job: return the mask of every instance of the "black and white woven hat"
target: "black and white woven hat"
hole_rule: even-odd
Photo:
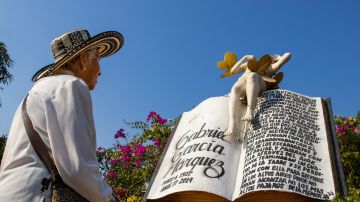
[[[101,58],[109,56],[113,54],[119,50],[123,46],[124,42],[124,38],[120,33],[115,31],[111,31],[103,32],[92,37],[90,35],[88,31],[84,29],[78,29],[66,33],[54,39],[51,43],[51,47],[52,51],[55,61],[55,63],[46,66],[37,71],[33,76],[32,79],[34,82],[53,73],[57,69],[68,62],[72,60],[76,57],[83,51],[89,48],[96,47],[99,49],[99,53]]]

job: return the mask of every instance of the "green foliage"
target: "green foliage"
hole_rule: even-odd
[[[7,135],[2,134],[4,135],[0,136],[0,164],[1,166],[1,162],[3,155],[4,151],[7,138]]]
[[[347,201],[360,202],[360,111],[359,111],[356,118],[352,117],[344,117],[336,116],[335,118],[336,130],[337,134],[341,158],[345,176],[346,184],[348,188],[349,196],[344,199],[338,197],[338,198],[332,201],[342,202]]]
[[[140,130],[141,134],[132,138],[129,142],[127,140],[128,134],[125,134],[125,129],[120,129],[115,135],[116,143],[113,147],[106,149],[99,147],[97,153],[100,167],[100,171],[113,190],[117,198],[123,201],[141,201],[151,178],[160,156],[165,146],[167,138],[170,134],[175,122],[176,121],[167,121],[154,112],[150,112],[146,122],[139,121],[133,122],[124,122],[133,129]]]
[[[13,78],[12,74],[7,70],[12,66],[13,62],[9,55],[7,51],[6,45],[2,42],[0,40],[0,84],[7,85]],[[4,88],[0,86],[0,90],[2,90]],[[1,106],[1,99],[0,101],[0,108]]]
[[[13,62],[9,54],[8,54],[6,45],[2,42],[0,40],[0,83],[6,85],[10,82],[13,78],[12,74],[7,70],[12,66]]]

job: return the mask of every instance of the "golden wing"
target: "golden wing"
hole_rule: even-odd
[[[276,83],[280,83],[282,80],[284,75],[283,72],[279,72],[272,78],[276,80]]]
[[[224,56],[224,60],[230,68],[234,66],[237,61],[237,55],[234,53],[230,52],[226,52]]]
[[[235,54],[231,52],[226,52],[224,56],[224,60],[218,62],[217,64],[218,68],[219,68],[225,71],[220,77],[222,78],[227,77],[231,77],[235,75],[231,73],[231,69],[235,64],[237,62],[237,58],[236,54]]]
[[[270,66],[272,62],[272,60],[271,56],[267,55],[263,55],[265,56],[262,56],[258,62],[258,68],[257,73],[260,75],[264,75],[268,76],[267,75],[266,73]]]
[[[225,70],[229,69],[229,67],[225,61],[219,61],[217,64],[217,66],[221,69],[227,71]]]
[[[258,70],[258,63],[255,58],[248,60],[247,64],[247,68],[253,72],[257,72]]]

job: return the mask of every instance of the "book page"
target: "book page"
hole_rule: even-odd
[[[231,144],[223,140],[224,132],[228,125],[228,97],[214,97],[204,101],[192,110],[183,114],[166,152],[158,172],[151,186],[147,199],[157,199],[173,193],[184,191],[202,191],[215,194],[231,200],[234,190],[236,174],[238,167],[240,148],[238,144]]]
[[[325,125],[322,106],[320,98],[312,98],[288,91],[282,90],[273,90],[263,93],[258,99],[255,121],[249,127],[245,141],[242,146],[245,151],[240,155],[240,169],[235,188],[234,199],[239,197],[249,192],[264,190],[275,190],[298,193],[310,197],[325,200],[335,198],[335,189],[329,152]]]

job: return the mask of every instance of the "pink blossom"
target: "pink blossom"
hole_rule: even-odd
[[[142,145],[136,145],[135,150],[135,154],[136,156],[141,157],[144,155],[145,151],[146,148]]]
[[[117,146],[120,151],[122,151],[121,157],[124,162],[129,162],[131,159],[132,151],[130,146],[129,145],[123,146],[119,144]]]
[[[152,140],[154,145],[156,146],[160,146],[161,144],[161,139],[159,138],[153,138]]]
[[[157,115],[157,113],[153,111],[151,111],[148,115],[146,120],[147,122],[151,119],[150,118]]]
[[[135,163],[135,164],[138,168],[141,164],[141,161],[140,160],[136,160]]]
[[[167,121],[168,120],[160,117],[158,119],[158,123],[162,125],[166,123]]]
[[[337,125],[336,131],[340,136],[344,134],[345,134],[346,128],[345,128],[341,125]]]
[[[166,123],[167,121],[167,119],[161,117],[160,115],[153,111],[151,111],[147,117],[146,121],[147,121],[148,123],[151,118],[151,123],[154,124],[158,123],[158,124],[162,125]]]
[[[132,150],[131,152],[131,147],[129,145],[123,146],[119,144],[117,146],[119,150],[120,150],[124,153],[129,154],[131,154]]]
[[[121,158],[122,156],[122,160],[126,163],[130,162],[131,160],[131,155],[124,153],[122,153]]]
[[[103,147],[98,147],[97,149],[97,153],[102,153],[106,151]]]
[[[119,163],[120,161],[120,159],[118,158],[114,158],[116,159],[111,159],[110,162],[111,165],[115,165]]]
[[[114,178],[116,176],[116,172],[114,171],[110,171],[108,174],[108,175],[110,178]]]
[[[120,128],[114,136],[115,140],[116,139],[120,137],[123,138],[127,137],[126,136],[124,132],[124,129],[121,128],[121,130]]]

